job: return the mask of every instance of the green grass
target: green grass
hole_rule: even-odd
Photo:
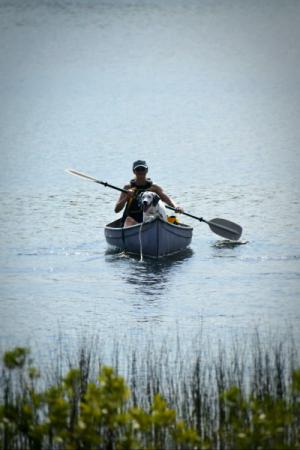
[[[265,347],[257,334],[249,347],[235,343],[227,355],[222,345],[214,357],[206,353],[200,343],[194,345],[192,353],[187,356],[180,351],[180,345],[173,359],[163,345],[160,349],[149,347],[145,353],[131,352],[126,359],[126,377],[119,375],[120,353],[115,349],[113,369],[100,363],[97,349],[87,344],[79,348],[77,357],[58,362],[57,367],[70,366],[67,371],[53,369],[53,374],[40,372],[34,365],[26,348],[16,348],[4,354],[0,382],[1,389],[0,406],[0,446],[4,449],[162,449],[185,449],[189,448],[226,449],[300,449],[300,370],[296,370],[298,358],[295,346],[289,343],[275,342]]]

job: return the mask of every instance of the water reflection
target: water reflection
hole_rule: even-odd
[[[238,246],[247,244],[250,241],[241,241],[223,240],[217,240],[213,245],[213,247],[218,248],[233,248],[238,247]]]
[[[240,254],[238,250],[241,246],[246,244],[250,241],[240,241],[222,240],[218,240],[212,245],[213,251],[213,255],[211,255],[215,258],[237,258]]]
[[[138,255],[130,255],[123,252],[121,253],[110,249],[106,251],[106,261],[110,263],[115,263],[119,269],[120,267],[120,263],[126,261],[126,268],[122,267],[121,277],[125,282],[134,287],[137,292],[142,295],[146,295],[150,297],[160,295],[164,292],[165,289],[171,281],[171,277],[184,262],[191,258],[194,252],[189,248],[175,255],[171,255],[158,259],[145,258],[142,262]]]

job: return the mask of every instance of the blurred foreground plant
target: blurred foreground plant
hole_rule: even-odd
[[[201,437],[200,429],[196,430],[190,424],[194,420],[179,420],[174,409],[169,408],[167,403],[158,392],[154,394],[149,410],[130,403],[130,391],[123,378],[117,375],[112,368],[102,366],[96,381],[82,381],[82,373],[80,369],[71,369],[64,378],[46,389],[39,388],[39,372],[32,365],[28,349],[17,348],[4,354],[1,381],[0,425],[0,447],[6,450],[25,449],[105,449],[109,450],[120,449],[208,449],[212,448],[227,449],[296,449],[300,447],[299,427],[300,423],[300,370],[295,371],[286,398],[273,396],[269,394],[256,396],[255,391],[247,396],[238,388],[233,386],[221,393],[218,403],[219,425],[209,437],[205,430]]]

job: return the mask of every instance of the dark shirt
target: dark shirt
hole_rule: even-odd
[[[135,221],[139,223],[143,222],[143,213],[141,205],[139,203],[138,196],[142,193],[149,189],[153,184],[152,180],[151,179],[147,179],[145,184],[141,186],[136,184],[136,180],[134,179],[130,181],[131,190],[132,189],[136,190],[135,191],[135,196],[127,202],[125,210],[123,216],[123,224],[128,216],[132,217]]]

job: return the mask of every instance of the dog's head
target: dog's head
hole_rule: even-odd
[[[140,202],[140,204],[144,212],[147,212],[150,207],[153,206],[153,207],[157,206],[158,203],[160,199],[159,195],[153,192],[147,191],[141,195],[139,200]]]

